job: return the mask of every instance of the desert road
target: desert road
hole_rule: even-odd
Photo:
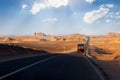
[[[48,55],[43,55],[27,58],[25,58],[14,60],[2,62],[0,62],[0,80],[104,80],[104,78],[98,73],[97,72],[87,59],[82,55],[78,56],[69,55],[61,54],[46,54]]]

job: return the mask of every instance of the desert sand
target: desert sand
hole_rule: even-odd
[[[43,33],[36,33],[30,36],[4,36],[0,37],[0,43],[3,44],[15,45],[20,46],[24,48],[27,48],[35,50],[40,50],[48,52],[52,54],[55,53],[68,54],[72,52],[76,52],[77,50],[77,44],[80,43],[85,43],[86,39],[86,36],[82,34],[72,34],[68,35],[60,36],[47,35]],[[110,80],[120,80],[120,75],[119,77],[120,71],[120,34],[116,33],[109,33],[105,35],[91,36],[90,37],[90,42],[89,47],[90,45],[90,51],[89,55],[90,55],[92,60],[101,68],[103,69],[108,76]]]
[[[90,51],[91,49],[90,54],[92,56],[92,60],[101,68],[106,72],[110,80],[120,80],[120,75],[119,77],[120,73],[120,34],[114,33],[109,33],[109,34],[102,36],[95,36],[93,37],[92,35],[90,42]]]

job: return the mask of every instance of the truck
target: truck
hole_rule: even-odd
[[[77,46],[78,49],[77,49],[80,54],[80,52],[84,53],[84,44],[83,43],[79,43]]]

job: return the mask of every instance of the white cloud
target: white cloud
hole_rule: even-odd
[[[99,21],[95,22],[98,24],[101,22]]]
[[[29,11],[33,14],[36,14],[42,10],[43,9],[47,7],[42,3],[36,2],[33,4],[33,5],[31,10]]]
[[[32,4],[32,9],[29,11],[33,14],[36,14],[42,10],[43,9],[50,7],[58,8],[62,6],[67,6],[69,1],[70,0],[47,0],[43,2],[34,2],[33,6]]]
[[[104,4],[99,7],[101,7],[112,8],[114,7],[114,4]]]
[[[111,18],[115,18],[115,16],[111,14],[110,17]]]
[[[109,19],[107,19],[106,22],[109,23],[112,21]]]
[[[116,12],[111,12],[106,16],[107,18],[116,19],[120,19],[120,11]]]
[[[74,12],[73,15],[76,16],[77,14],[78,13]]]
[[[115,19],[120,19],[120,15],[115,17],[117,18]]]
[[[92,3],[96,0],[84,0],[89,3]]]
[[[115,23],[119,25],[120,23],[120,22]]]
[[[67,6],[69,1],[67,0],[48,0],[47,5],[49,5],[53,7],[58,8],[62,6]]]
[[[89,12],[87,12],[83,18],[84,22],[91,24],[92,23],[100,18],[101,18],[107,14],[108,14],[109,10],[108,8],[103,8],[101,7],[100,9]]]
[[[116,12],[116,15],[120,15],[120,12]]]
[[[43,19],[43,22],[55,22],[59,20],[56,18],[46,18],[48,19]]]
[[[112,4],[107,4],[106,6],[110,8],[113,8],[115,6]]]
[[[28,7],[28,5],[24,4],[22,5],[22,9],[24,9]]]

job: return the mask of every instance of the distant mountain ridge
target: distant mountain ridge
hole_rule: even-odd
[[[34,35],[36,38],[43,39],[47,41],[76,41],[83,40],[87,37],[85,35],[79,34],[75,33],[77,34],[73,34],[62,36],[57,36],[47,35],[43,33],[35,33]]]
[[[111,32],[106,35],[108,37],[120,37],[120,33],[117,33]]]
[[[0,37],[0,42],[11,42],[16,43],[23,42],[27,42],[30,41],[28,42],[32,41],[30,42],[35,41],[85,41],[86,39],[86,35],[77,33],[73,34],[60,36],[48,35],[41,32],[39,33],[34,33],[33,35],[29,36],[10,36]],[[90,38],[94,37],[98,37],[109,38],[120,37],[120,33],[117,33],[111,32],[105,35],[95,36],[94,35],[89,37],[92,37]]]

